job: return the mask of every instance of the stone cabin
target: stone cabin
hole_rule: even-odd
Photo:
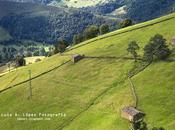
[[[72,55],[71,60],[74,64],[75,63],[84,58],[84,55],[76,54],[74,55]]]
[[[126,107],[122,109],[121,114],[122,117],[130,121],[131,122],[138,122],[142,120],[143,120],[143,119],[145,115],[144,113],[140,111],[133,107]]]

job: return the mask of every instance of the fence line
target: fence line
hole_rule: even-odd
[[[123,59],[130,60],[134,60],[134,58],[132,57],[127,57],[125,56],[126,54],[122,56],[89,56],[83,55],[84,58],[95,59]],[[76,53],[74,54],[59,54],[62,56],[71,56],[76,55]],[[141,58],[137,58],[137,60],[144,60]]]
[[[135,87],[130,77],[128,77],[129,83],[130,83],[130,87],[132,92],[132,94],[134,98],[134,107],[137,108],[138,102],[138,97],[136,93]]]
[[[84,58],[88,58],[101,59],[122,59],[129,60],[133,60],[135,58],[130,57],[120,56],[116,57],[118,56],[84,56]],[[137,58],[137,60],[142,60],[142,58]]]
[[[131,78],[135,76],[139,73],[145,70],[152,62],[151,60],[150,62],[149,62],[140,69],[134,73],[132,74],[128,72],[128,78],[130,85],[133,97],[134,97],[134,107],[137,108],[139,99],[138,98],[138,94],[137,96],[135,86]]]

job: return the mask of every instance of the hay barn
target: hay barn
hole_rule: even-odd
[[[72,55],[71,59],[73,63],[75,63],[84,58],[84,55],[74,54],[76,55]]]

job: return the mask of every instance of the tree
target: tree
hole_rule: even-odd
[[[78,44],[79,43],[78,38],[77,34],[76,36],[75,34],[73,37],[73,44]]]
[[[97,26],[93,25],[88,27],[84,30],[84,35],[86,40],[93,38],[97,36],[98,36],[99,32],[99,28]]]
[[[27,51],[25,54],[26,57],[31,57],[32,56],[32,52],[31,51]]]
[[[25,61],[24,56],[17,56],[15,59],[16,66],[25,66],[26,64],[26,59]]]
[[[0,51],[0,62],[1,64],[3,57],[2,59],[2,55]]]
[[[7,48],[5,47],[3,47],[2,50],[3,53],[6,53],[7,52]]]
[[[39,56],[39,50],[35,50],[33,54],[33,56]]]
[[[73,44],[77,44],[83,41],[84,39],[83,35],[81,34],[76,34],[78,35],[74,35],[73,40]]]
[[[136,63],[138,55],[136,51],[140,49],[140,48],[136,41],[131,41],[128,45],[127,51],[132,54],[135,61]]]
[[[102,24],[99,29],[100,33],[100,35],[104,34],[109,32],[109,25],[105,24]]]
[[[41,56],[45,56],[46,52],[44,47],[43,47],[39,49],[39,55]]]
[[[64,52],[67,46],[69,46],[68,42],[65,40],[60,40],[56,45],[55,43],[55,47],[54,54],[61,52],[60,53]]]
[[[171,53],[171,52],[167,45],[166,40],[167,39],[164,39],[162,35],[158,34],[157,33],[154,37],[150,38],[149,42],[148,43],[144,48],[144,59],[148,61],[151,61],[155,59],[159,60],[163,60],[167,58]]]
[[[18,50],[13,47],[10,48],[11,52],[12,53],[16,53],[17,51]]]
[[[123,21],[120,23],[120,28],[124,28],[132,25],[132,20],[131,19],[127,19]]]
[[[142,121],[138,122],[134,122],[133,124],[134,130],[148,130],[146,122]]]

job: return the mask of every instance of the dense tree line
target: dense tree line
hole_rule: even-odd
[[[82,33],[75,34],[73,38],[73,44],[77,44],[84,41],[98,36],[98,35],[102,35],[109,32],[110,31],[109,27],[110,28],[108,24],[103,24],[99,26],[97,26],[93,25],[89,26],[86,28],[85,29]]]
[[[16,53],[17,55],[17,50],[15,48],[11,47],[3,47],[0,51],[0,62],[7,61],[9,61],[15,58]]]
[[[84,31],[81,33],[75,34],[73,38],[73,40],[71,44],[73,44],[74,45],[84,41],[98,36],[98,35],[102,35],[109,32],[109,25],[105,24],[103,24],[99,26],[93,25],[86,27]],[[66,39],[62,39],[58,41],[55,45],[55,47],[54,54],[59,53],[61,53],[65,51],[66,49],[70,44]]]
[[[133,19],[133,20],[138,22],[145,21],[156,18],[163,15],[170,13],[173,11],[174,11],[174,7],[175,1],[173,0],[151,0],[147,1],[138,0],[134,1],[131,1],[133,2],[126,7],[126,11],[129,12],[123,17],[129,17],[127,18]]]
[[[41,46],[42,47],[36,46],[27,46],[29,47],[22,46],[17,48],[16,46],[16,48],[11,46],[4,46],[4,48],[3,46],[1,50],[0,48],[0,63],[5,63],[9,61],[12,61],[18,56],[30,57],[33,56],[49,56],[53,55],[53,52],[54,48],[52,46],[48,47],[48,48],[47,52],[44,46],[43,47]]]

